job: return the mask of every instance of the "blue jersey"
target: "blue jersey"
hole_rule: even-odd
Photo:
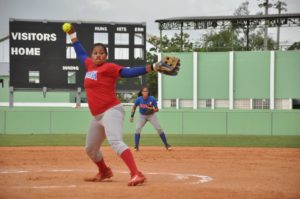
[[[146,100],[142,97],[144,96],[142,96],[138,97],[135,101],[135,105],[138,106],[139,106],[139,110],[140,114],[145,115],[145,113],[147,109],[148,106],[152,106],[156,108],[157,108],[157,100],[152,96],[148,96],[148,98]]]

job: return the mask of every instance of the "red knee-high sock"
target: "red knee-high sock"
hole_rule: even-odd
[[[95,162],[95,163],[98,167],[100,172],[103,171],[105,171],[107,168],[107,166],[104,161],[104,158],[102,158],[99,162]]]
[[[131,149],[126,149],[120,156],[123,160],[129,169],[132,175],[134,175],[138,174],[138,170],[133,156],[130,150]]]

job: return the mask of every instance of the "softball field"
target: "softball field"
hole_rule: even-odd
[[[84,177],[95,175],[97,170],[95,165],[89,160],[82,147],[43,146],[45,147],[0,147],[0,198],[7,199],[29,198],[33,199],[42,198],[120,198],[141,198],[145,199],[166,198],[190,199],[195,198],[265,198],[273,199],[292,198],[300,198],[300,148],[269,148],[207,147],[176,147],[170,152],[161,147],[144,146],[139,152],[133,152],[139,167],[147,177],[147,182],[141,186],[133,187],[128,187],[127,182],[129,178],[128,170],[109,146],[102,147],[107,164],[114,170],[114,176],[111,180],[102,182],[83,182]]]

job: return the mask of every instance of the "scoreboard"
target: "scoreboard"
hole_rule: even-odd
[[[10,85],[15,90],[27,90],[47,88],[47,90],[75,90],[79,88],[83,89],[83,82],[86,71],[84,66],[76,59],[76,55],[69,37],[63,32],[61,27],[64,21],[44,21],[22,20],[10,19],[10,35],[9,39],[10,43]],[[145,66],[146,62],[146,23],[85,22],[73,21],[66,21],[74,24],[79,39],[90,56],[92,48],[95,43],[102,43],[107,47],[108,55],[108,61],[127,67]],[[138,77],[118,80],[117,91],[126,91],[139,90],[140,86],[144,84],[145,77]]]

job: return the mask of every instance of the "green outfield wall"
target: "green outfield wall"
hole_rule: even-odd
[[[269,94],[270,92],[269,88],[270,76],[270,52],[266,51],[262,52],[256,51],[258,52],[254,52],[248,51],[250,52],[235,52],[234,55],[235,59],[234,60],[234,89],[235,93],[234,95],[236,99],[253,98],[269,98]]]
[[[274,55],[274,75],[271,71],[271,51],[238,51],[233,53],[233,99],[270,99],[270,76],[274,76],[274,98],[279,99],[300,99],[300,51],[273,51]],[[175,77],[166,76],[162,76],[162,99],[177,99],[193,100],[193,90],[196,86],[198,100],[205,99],[229,99],[230,52],[196,52],[197,59],[196,68],[197,68],[196,85],[193,85],[194,76],[193,74],[195,70],[193,57],[195,56],[194,52],[184,52],[182,53],[163,53],[163,56],[178,56],[181,60],[181,65],[179,74]]]
[[[296,110],[254,110],[248,111],[236,110],[232,111],[228,110],[201,110],[183,109],[179,110],[169,109],[165,109],[157,113],[160,122],[165,132],[175,134],[231,135],[300,135],[300,111]],[[85,134],[87,130],[91,117],[88,108],[83,108],[78,109],[72,108],[40,108],[24,107],[6,108],[0,107],[0,134]],[[135,123],[129,123],[130,111],[130,106],[126,110],[126,115],[124,123],[124,133],[133,133],[135,129]],[[151,124],[146,124],[143,133],[156,133]],[[136,113],[135,121],[138,115]]]
[[[293,103],[300,100],[300,51],[252,51],[248,52],[196,52],[166,53],[162,54],[178,56],[181,60],[181,68],[178,76],[170,76],[162,75],[159,81],[159,94],[160,104],[164,104],[158,115],[161,124],[166,133],[179,134],[237,135],[300,135],[300,109],[293,109]],[[58,108],[16,107],[12,108],[0,107],[0,134],[77,134],[84,134],[87,130],[91,116],[87,108]],[[14,102],[74,102],[75,92],[48,92],[45,99],[42,92],[34,92],[16,91],[14,95]],[[4,81],[4,85],[0,89],[0,102],[8,102],[8,93],[9,77],[0,76]],[[129,122],[130,107],[127,107],[124,128],[124,133],[134,133],[136,124]],[[256,101],[268,99],[272,100],[273,107],[269,106],[265,107],[251,104],[254,103],[253,99]],[[147,124],[142,133],[155,133],[153,127]],[[175,110],[174,101],[181,106]],[[208,106],[211,98],[215,106]],[[247,103],[243,108],[239,101]]]
[[[228,99],[229,88],[228,84],[229,80],[228,73],[229,75],[229,69],[228,64],[223,63],[229,63],[229,57],[227,52],[217,52],[211,53],[199,53],[197,59],[198,57],[198,99],[212,99],[210,98],[218,99]]]
[[[276,51],[275,62],[275,98],[300,98],[300,51],[290,51],[284,52],[280,51]]]
[[[164,93],[164,98],[169,99],[175,98],[174,97],[174,95],[182,99],[191,99],[193,96],[193,79],[192,81],[193,73],[193,68],[189,66],[192,66],[193,58],[193,54],[191,53],[171,53],[167,55],[175,56],[179,57],[181,61],[184,65],[189,67],[181,67],[180,71],[180,75],[176,76],[165,76],[165,75],[162,77],[164,81],[163,85],[162,85]],[[177,83],[180,82],[180,84]]]
[[[230,52],[197,52],[197,62],[196,66],[197,70],[197,82],[194,86],[194,52],[163,53],[163,56],[168,55],[178,56],[181,60],[181,68],[178,76],[162,76],[161,95],[162,100],[170,99],[193,100],[194,89],[197,91],[197,100],[208,99],[225,100],[229,100],[229,90],[233,89],[233,96],[234,100],[243,99],[270,99],[270,77],[271,73],[270,69],[271,61],[271,51],[237,51],[233,53],[233,88],[229,87],[229,79],[230,73],[229,69],[230,57]],[[274,99],[300,99],[300,51],[274,51],[274,79]],[[18,91],[14,92],[14,102],[75,102],[76,91],[70,92],[48,92],[45,99],[41,90],[36,92],[24,91]],[[0,102],[9,102],[9,77],[0,75],[0,79],[4,80],[4,85],[0,87]]]

